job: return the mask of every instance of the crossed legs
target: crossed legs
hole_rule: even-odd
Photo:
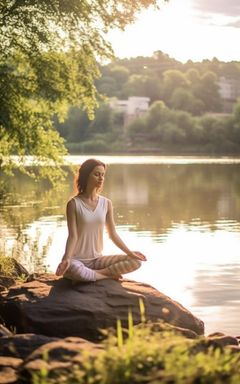
[[[137,269],[141,266],[141,261],[127,255],[116,255],[112,256],[105,256],[99,257],[95,259],[87,260],[82,261],[73,259],[71,262],[70,266],[64,276],[74,281],[94,281],[109,278],[118,278],[123,274],[131,272]]]

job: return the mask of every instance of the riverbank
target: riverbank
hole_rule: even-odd
[[[238,149],[233,151],[223,150],[216,150],[209,148],[202,147],[190,148],[186,146],[157,147],[153,147],[141,144],[140,146],[132,148],[127,148],[126,145],[122,148],[115,149],[113,150],[110,145],[105,151],[100,148],[94,148],[94,150],[89,150],[83,151],[80,144],[76,143],[66,143],[66,147],[70,155],[90,156],[91,157],[96,155],[105,156],[163,156],[187,156],[185,157],[191,156],[198,157],[196,156],[207,157],[220,157],[224,156],[231,157],[240,157],[240,150]]]
[[[77,165],[77,166],[87,159],[92,157],[101,159],[103,161],[108,165],[121,164],[131,165],[138,164],[142,165],[161,164],[171,165],[188,164],[240,164],[240,155],[238,156],[224,155],[223,153],[221,156],[209,155],[189,155],[187,156],[178,154],[174,155],[165,155],[141,154],[139,153],[135,155],[133,154],[119,154],[119,156],[115,154],[91,154],[73,154],[65,156],[64,161],[65,164]]]

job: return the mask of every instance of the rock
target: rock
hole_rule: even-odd
[[[0,356],[0,384],[16,383],[18,379],[18,375],[16,371],[23,361],[22,360],[17,358]]]
[[[225,334],[221,332],[214,332],[210,334],[206,337],[210,338],[217,337],[225,336]]]
[[[2,292],[6,290],[6,287],[5,286],[1,284],[1,275],[0,277],[0,292]]]
[[[48,379],[56,378],[62,374],[68,377],[68,382],[70,382],[71,374],[76,366],[79,369],[84,368],[82,363],[86,358],[87,353],[90,357],[90,361],[95,359],[97,355],[103,351],[102,347],[87,341],[81,338],[74,337],[70,337],[64,339],[48,343],[35,350],[25,361],[20,373],[21,377],[27,380],[31,379],[34,375],[42,370],[46,370]]]
[[[29,355],[36,349],[43,345],[52,341],[59,340],[56,338],[52,338],[47,336],[34,334],[16,334],[18,335],[5,336],[0,338],[0,355],[7,356],[16,357],[24,359]]]
[[[227,345],[225,349],[230,351],[232,353],[240,353],[240,346],[232,345]]]
[[[15,278],[6,276],[0,274],[0,289],[2,293],[7,288],[15,284]]]
[[[152,333],[156,333],[166,331],[173,331],[175,334],[184,336],[185,337],[191,339],[196,339],[200,336],[197,333],[189,329],[178,327],[168,324],[161,322],[153,323],[155,322],[149,322],[151,323],[147,323],[143,326],[150,328],[151,332]]]
[[[229,346],[239,346],[239,340],[238,336],[234,337],[234,336],[225,335],[224,333],[220,332],[216,332],[209,334],[206,338],[207,342],[208,340],[209,345],[211,345],[214,347],[218,346],[222,347]]]
[[[0,325],[0,337],[5,336],[11,336],[14,334],[4,326],[1,324]]]
[[[224,347],[229,345],[234,346],[232,345],[238,346],[239,344],[238,339],[235,337],[231,336],[221,335],[222,336],[209,337],[205,340],[208,340],[209,345],[213,346],[214,347]]]
[[[141,319],[139,308],[139,298],[143,300],[145,308],[145,316],[147,320],[156,321],[161,319],[175,326],[191,330],[199,335],[204,333],[204,324],[184,307],[149,285],[128,280],[118,281],[110,280],[103,280],[92,283],[81,283],[73,286],[69,279],[59,278],[54,275],[45,274],[38,277],[33,281],[15,285],[9,289],[8,293],[3,292],[0,301],[0,313],[8,327],[12,326],[20,333],[38,333],[44,335],[58,337],[77,336],[96,342],[101,336],[100,329],[105,329],[109,327],[116,327],[116,319],[121,319],[123,327],[128,327],[128,314],[131,307],[134,324],[140,323]]]
[[[238,352],[240,351],[239,347],[239,343],[237,338],[232,336],[228,336],[219,332],[217,332],[207,337],[199,337],[199,339],[197,343],[190,348],[191,352],[191,353],[195,354],[199,352],[203,352],[206,353],[209,349],[210,348],[214,348],[214,349],[218,348],[223,352],[227,349],[233,352]]]

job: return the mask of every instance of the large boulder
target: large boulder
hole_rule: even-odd
[[[127,327],[129,311],[131,310],[135,324],[141,323],[141,316],[139,308],[140,297],[144,303],[146,320],[156,321],[161,319],[173,325],[191,330],[198,334],[204,334],[204,324],[183,306],[147,284],[126,280],[121,282],[112,280],[103,280],[92,283],[81,283],[74,285],[67,279],[59,278],[54,275],[45,274],[32,281],[12,286],[7,292],[3,292],[0,301],[0,314],[8,328],[14,329],[19,333],[36,333],[53,337],[62,337],[75,336],[84,338],[91,341],[97,341],[101,336],[100,330],[116,326],[116,319],[121,319],[123,327]]]

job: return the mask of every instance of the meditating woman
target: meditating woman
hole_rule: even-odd
[[[57,269],[56,274],[61,275],[73,281],[94,281],[104,279],[119,279],[122,274],[131,272],[139,268],[142,262],[147,259],[142,253],[130,251],[116,232],[113,214],[112,202],[107,198],[100,194],[104,182],[106,167],[104,163],[95,159],[88,159],[81,165],[76,183],[78,194],[67,203],[67,212],[68,236],[64,255]],[[103,234],[104,226],[106,226],[109,237],[118,248],[126,254],[106,256],[102,256],[103,244]]]

